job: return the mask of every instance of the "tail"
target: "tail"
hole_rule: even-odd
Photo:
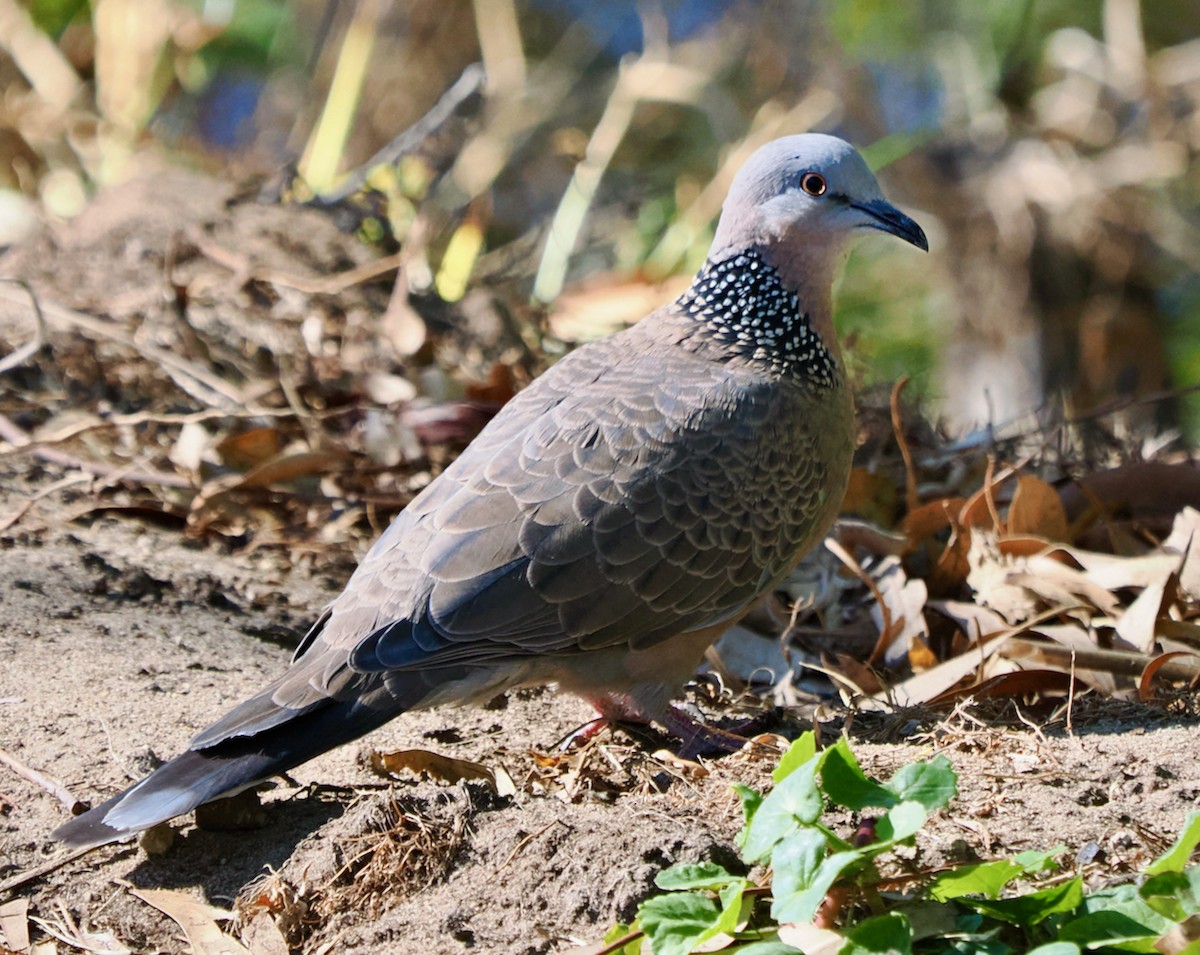
[[[402,706],[364,706],[362,700],[328,701],[296,712],[294,716],[281,718],[277,707],[273,725],[258,733],[228,737],[208,747],[190,749],[170,760],[140,782],[102,804],[70,820],[52,833],[54,838],[76,849],[90,848],[126,838],[218,798],[235,794],[278,773],[285,772],[336,746],[362,736],[407,708]],[[207,738],[209,730],[196,739]]]

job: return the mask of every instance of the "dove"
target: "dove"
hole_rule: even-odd
[[[132,787],[56,829],[54,837],[79,849],[118,840],[277,775],[413,709],[486,700],[507,689],[549,683],[589,700],[603,717],[655,722],[680,733],[687,721],[670,703],[711,644],[822,539],[835,517],[848,480],[854,440],[854,404],[833,322],[832,288],[854,238],[884,232],[928,251],[923,229],[885,200],[873,172],[852,145],[830,135],[802,134],[771,141],[750,156],[731,182],[706,262],[682,296],[619,333],[573,350],[506,404],[468,447],[395,518],[302,641],[289,667],[268,685],[195,736],[188,748]]]

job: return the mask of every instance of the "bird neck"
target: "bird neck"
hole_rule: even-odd
[[[753,247],[737,251],[728,250],[712,255],[676,304],[682,311],[698,323],[696,332],[741,358],[768,365],[773,371],[826,387],[833,387],[842,381],[836,338],[833,334],[829,288],[822,297],[773,263],[762,248]]]

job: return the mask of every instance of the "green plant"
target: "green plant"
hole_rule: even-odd
[[[655,955],[724,951],[741,955],[923,953],[1078,955],[1082,952],[1177,952],[1200,955],[1200,942],[1189,942],[1177,926],[1200,914],[1200,867],[1186,865],[1200,838],[1200,813],[1193,813],[1175,845],[1146,869],[1140,882],[1086,892],[1082,878],[1058,873],[1054,859],[1065,847],[888,880],[880,875],[880,865],[897,845],[911,843],[931,813],[945,808],[957,793],[957,777],[945,756],[905,765],[883,784],[865,776],[845,739],[818,753],[811,732],[794,742],[773,774],[776,786],[766,795],[738,785],[746,823],[738,839],[743,861],[768,873],[761,886],[712,862],[678,865],[660,872],[655,884],[665,892],[643,902],[633,926],[617,926],[607,935],[605,952],[635,955],[644,935]],[[855,835],[844,839],[822,817],[830,804],[861,813]],[[906,892],[884,891],[888,884],[916,886]],[[1011,891],[1018,880],[1025,891]]]

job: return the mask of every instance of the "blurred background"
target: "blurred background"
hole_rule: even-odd
[[[932,255],[920,258],[898,243],[867,242],[853,256],[841,291],[839,323],[852,345],[862,386],[906,376],[952,433],[1026,428],[1049,417],[1112,413],[1132,429],[1181,429],[1192,443],[1200,434],[1200,400],[1187,387],[1200,381],[1200,5],[1193,0],[824,0],[646,0],[640,3],[579,0],[0,0],[0,248],[45,223],[67,229],[95,193],[169,163],[239,182],[259,200],[311,202],[384,254],[401,254],[400,280],[415,294],[452,307],[483,288],[519,322],[541,315],[537,343],[551,352],[606,333],[674,296],[703,259],[727,181],[752,148],[776,136],[809,130],[834,132],[864,147],[890,198],[920,220],[931,237]],[[412,349],[393,328],[397,353]]]

